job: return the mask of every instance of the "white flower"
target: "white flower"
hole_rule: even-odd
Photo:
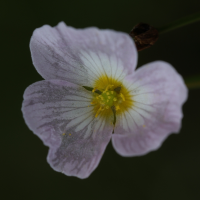
[[[181,125],[182,114],[181,107],[187,97],[187,89],[181,77],[170,64],[162,61],[153,62],[142,67],[135,71],[137,60],[137,52],[134,44],[132,40],[127,34],[108,30],[100,30],[96,28],[76,29],[66,26],[63,22],[53,28],[47,25],[35,30],[31,39],[30,45],[33,63],[37,70],[45,80],[33,84],[26,89],[22,109],[25,120],[30,129],[43,140],[44,144],[50,147],[47,159],[52,168],[67,175],[82,178],[87,178],[97,166],[108,143],[111,138],[114,147],[119,154],[123,156],[129,156],[142,155],[158,148],[166,137],[173,132],[179,132]]]

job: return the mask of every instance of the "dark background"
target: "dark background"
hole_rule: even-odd
[[[24,122],[21,111],[22,97],[24,91],[27,86],[42,79],[33,66],[30,55],[29,46],[30,38],[34,29],[45,24],[54,26],[61,21],[65,21],[68,25],[78,28],[96,26],[103,29],[107,28],[125,32],[129,32],[137,22],[146,22],[156,27],[160,27],[181,17],[200,11],[200,0],[194,0],[120,0],[109,0],[93,1],[89,0],[39,1],[17,0],[8,1],[2,0],[0,8],[1,34],[1,116],[1,154],[0,199],[40,200],[83,199],[89,200],[114,199],[157,200],[193,200],[200,199],[200,133],[199,129],[200,121],[200,90],[196,89],[189,92],[189,98],[183,108],[184,113],[183,124],[180,134],[169,136],[160,149],[140,157],[125,158],[118,155],[110,143],[99,165],[89,178],[82,180],[75,177],[68,177],[51,169],[46,160],[48,148],[30,131]],[[199,22],[162,35],[153,47],[139,53],[139,66],[155,60],[164,60],[171,63],[184,77],[200,73],[200,22]]]

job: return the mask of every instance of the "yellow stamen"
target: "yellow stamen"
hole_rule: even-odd
[[[97,87],[93,87],[95,88],[91,91],[94,93],[97,89]]]
[[[117,110],[115,118],[117,118],[124,112],[131,108],[134,104],[132,96],[127,88],[119,81],[105,75],[101,75],[95,82],[93,86],[93,93],[93,98],[91,104],[95,104],[96,105],[92,105],[94,109],[94,116],[97,117],[102,117],[107,118],[108,121],[113,118],[113,111],[111,107],[113,107],[114,105],[116,112]],[[116,90],[116,88],[119,88],[120,86],[120,90]],[[97,93],[96,92],[97,90],[101,92]]]
[[[120,92],[120,97],[121,97],[124,102],[125,100],[125,98],[123,94],[121,93]]]
[[[120,109],[119,105],[116,106],[116,111]]]
[[[108,89],[114,86],[115,85],[108,85],[105,90],[105,92],[109,90]]]
[[[99,117],[98,116],[101,110],[101,107],[100,107],[97,112],[95,116],[95,117]]]

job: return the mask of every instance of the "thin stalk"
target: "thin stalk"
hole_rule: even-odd
[[[200,13],[195,13],[195,14],[187,16],[177,20],[162,27],[158,28],[157,29],[159,33],[159,35],[167,32],[187,25],[195,22],[200,21]]]

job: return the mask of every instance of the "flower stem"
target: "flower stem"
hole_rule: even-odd
[[[187,16],[177,20],[162,27],[158,28],[157,29],[159,33],[159,35],[164,33],[178,28],[184,26],[195,22],[200,21],[200,13],[195,13],[195,14]]]
[[[178,28],[195,22],[200,21],[200,13],[195,13],[195,14],[184,17],[173,22],[162,27],[158,28],[157,29],[159,33],[159,35],[167,32]],[[189,77],[184,79],[186,86],[187,84],[188,89],[195,89],[200,88],[200,75],[196,75],[196,76]]]
[[[195,89],[200,88],[200,75],[196,75],[196,76],[185,78],[187,79],[184,79],[186,86],[187,84],[188,89]]]

